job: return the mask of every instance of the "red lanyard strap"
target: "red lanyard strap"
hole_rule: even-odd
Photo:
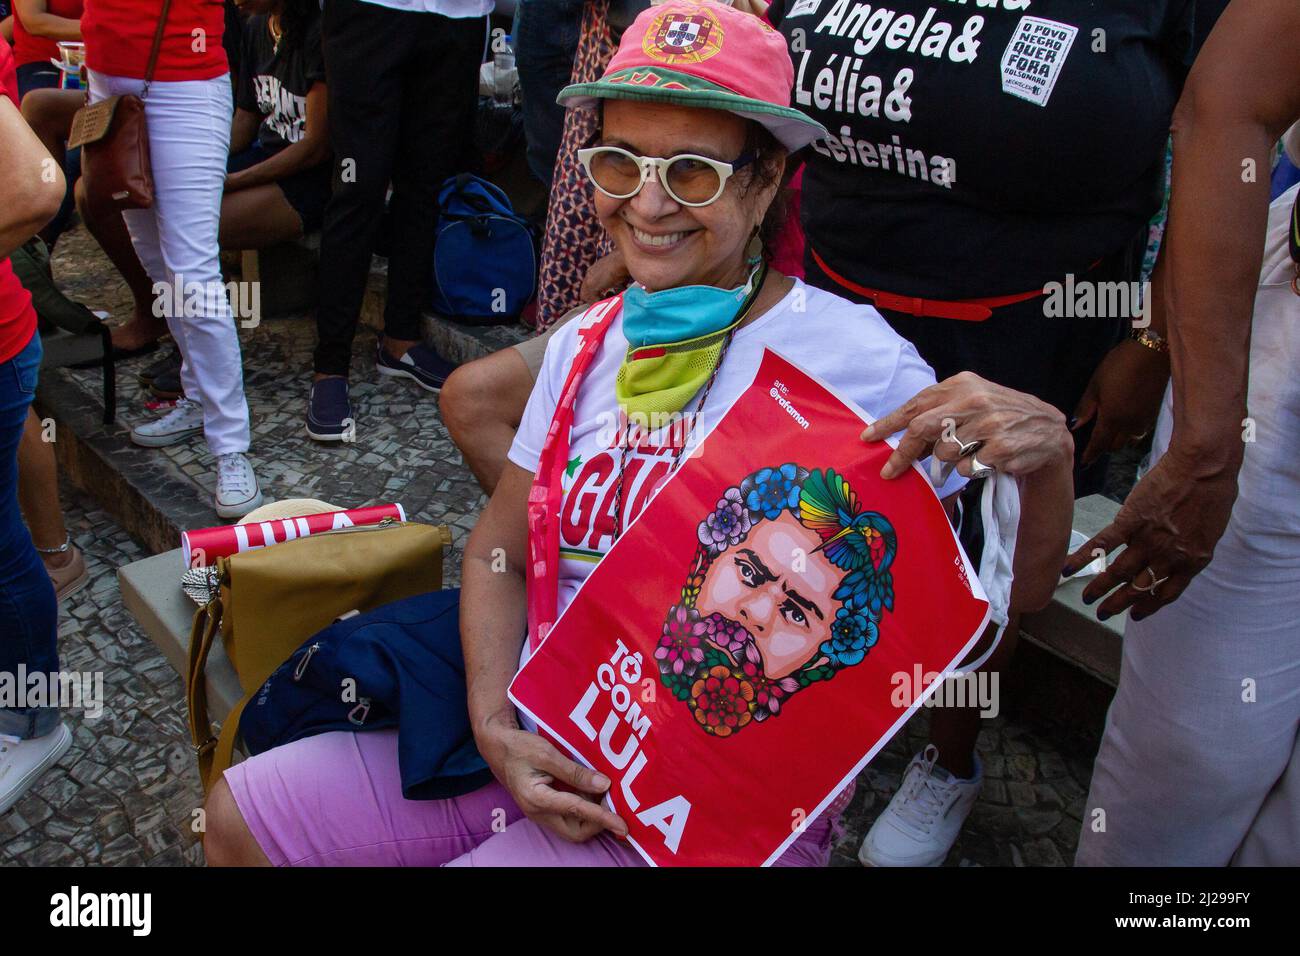
[[[534,481],[530,489],[527,506],[528,534],[528,562],[526,572],[526,592],[528,612],[528,632],[530,651],[535,651],[558,617],[559,516],[562,494],[562,478],[568,461],[575,404],[583,380],[607,330],[621,310],[622,294],[597,303],[575,321],[581,323],[578,332],[580,344],[559,397],[540,455]]]

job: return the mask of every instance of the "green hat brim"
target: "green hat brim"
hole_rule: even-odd
[[[660,69],[661,73],[684,79],[695,88],[661,88],[609,81],[606,77],[593,82],[572,84],[563,88],[557,96],[557,102],[569,108],[592,108],[601,99],[617,99],[638,102],[664,103],[692,108],[724,110],[761,124],[791,153],[827,135],[826,127],[798,110],[743,96],[698,78]]]

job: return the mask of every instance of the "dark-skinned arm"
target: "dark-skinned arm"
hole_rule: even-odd
[[[1080,460],[1085,467],[1104,454],[1116,451],[1144,437],[1155,426],[1170,374],[1169,355],[1127,337],[1108,353],[1095,371],[1074,412],[1075,423],[1070,428],[1076,433],[1090,421],[1096,420]],[[1164,296],[1160,291],[1166,271],[1166,245],[1162,244],[1150,281],[1148,293],[1150,330],[1167,340],[1167,316]]]
[[[260,115],[242,107],[238,107],[232,119],[229,153],[233,156],[239,154],[252,145],[260,125],[261,119]]]
[[[327,107],[327,89],[324,83],[316,82],[307,95],[306,123],[303,137],[261,162],[244,170],[227,175],[225,190],[229,192],[275,182],[297,172],[311,168],[326,160],[330,154]]]
[[[1085,588],[1084,601],[1093,602],[1112,591],[1097,609],[1103,619],[1131,607],[1135,621],[1173,601],[1209,562],[1228,522],[1237,491],[1236,478],[1242,459],[1252,312],[1261,266],[1269,200],[1270,157],[1275,142],[1300,114],[1300,5],[1293,0],[1234,0],[1219,20],[1194,65],[1173,119],[1174,161],[1164,272],[1159,290],[1166,303],[1173,385],[1173,431],[1168,451],[1133,490],[1113,523],[1070,556],[1067,572],[1090,561],[1094,547],[1109,553],[1124,544],[1128,548]]]

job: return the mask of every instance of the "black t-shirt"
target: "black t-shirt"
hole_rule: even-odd
[[[258,144],[270,154],[302,139],[306,128],[307,95],[314,84],[325,80],[319,17],[313,18],[307,26],[300,41],[295,43],[289,36],[282,38],[281,49],[277,52],[264,15],[250,17],[244,27],[241,74],[237,98],[237,107],[264,116],[258,132]]]
[[[801,215],[809,244],[835,271],[865,286],[943,300],[1027,292],[1115,253],[1135,238],[1158,209],[1170,117],[1206,24],[1197,25],[1197,0],[892,0],[886,5],[836,0],[779,0],[770,14],[789,43],[796,76],[793,104],[823,122],[832,135],[808,151]],[[1217,15],[1223,0],[1202,0]]]

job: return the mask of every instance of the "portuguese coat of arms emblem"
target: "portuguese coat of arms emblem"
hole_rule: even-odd
[[[722,26],[708,14],[685,15],[679,12],[666,12],[646,35],[643,48],[649,56],[666,64],[682,62],[700,62],[713,56],[720,50],[723,38]]]

